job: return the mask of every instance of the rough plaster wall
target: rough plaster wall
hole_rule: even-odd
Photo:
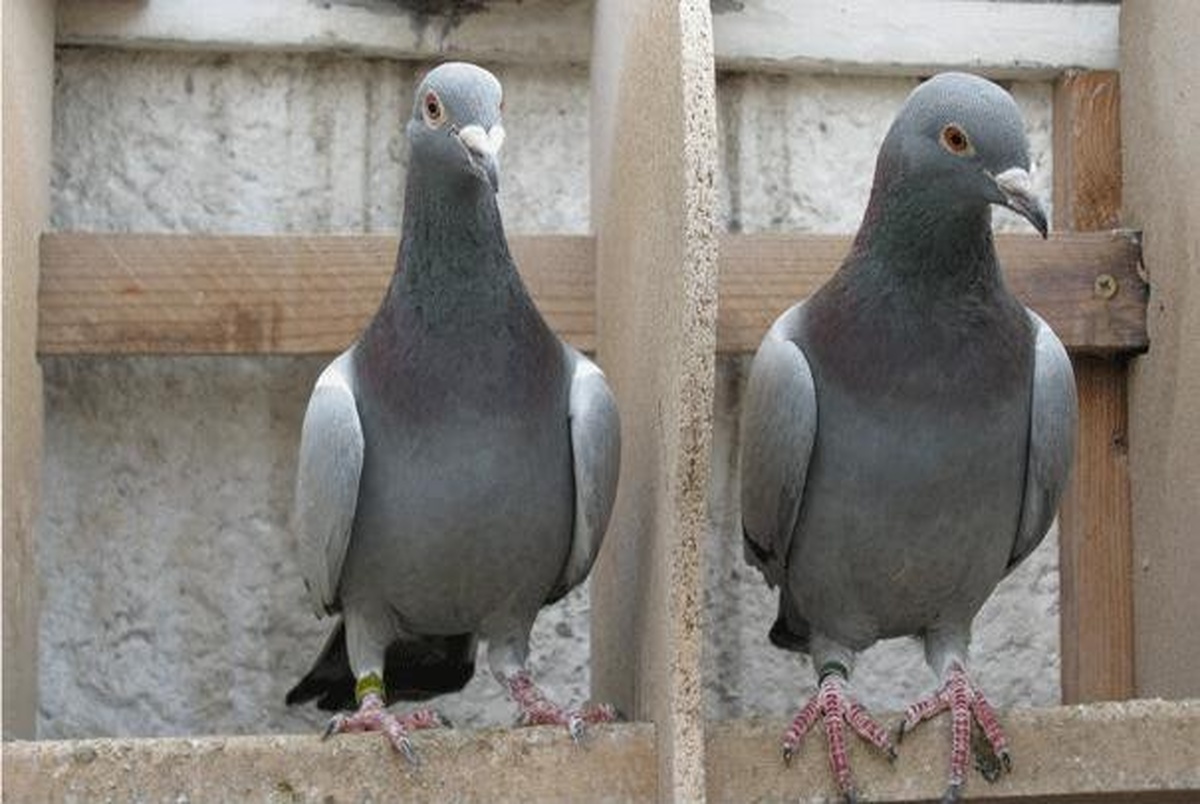
[[[310,730],[324,720],[313,709],[287,711],[281,696],[320,648],[326,626],[305,613],[286,523],[300,420],[306,395],[326,358],[213,358],[60,358],[46,361],[45,499],[38,540],[43,582],[40,729],[42,737]],[[316,56],[147,54],[66,48],[57,55],[52,226],[61,229],[254,232],[389,231],[398,227],[405,158],[399,123],[411,104],[414,67],[396,62]],[[866,200],[876,145],[913,82],[856,78],[723,76],[717,91],[722,147],[721,207],[731,229],[852,232]],[[774,613],[770,593],[741,559],[736,530],[736,407],[746,357],[718,360],[710,543],[707,558],[709,711],[715,717],[789,712],[813,680],[798,658],[770,647],[764,635]],[[503,156],[501,206],[510,232],[583,232],[588,230],[587,75],[581,71],[504,67],[508,137]],[[998,704],[1055,702],[1058,697],[1057,550],[1052,537],[1002,587],[977,620],[976,669]],[[578,591],[540,617],[534,635],[534,670],[559,696],[580,701],[588,689],[587,595]],[[932,684],[917,648],[899,640],[862,657],[856,681],[867,704],[896,708]],[[461,725],[507,723],[513,712],[488,673],[480,672],[464,694],[440,699],[439,708]],[[1015,86],[1030,123],[1042,197],[1049,198],[1049,87]]]

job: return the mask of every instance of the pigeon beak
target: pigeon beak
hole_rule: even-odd
[[[1048,234],[1048,222],[1043,207],[1033,192],[1030,174],[1024,169],[1014,166],[993,177],[996,185],[1004,199],[1003,204],[1024,217],[1035,227],[1045,239]]]
[[[499,122],[486,131],[481,126],[472,124],[459,129],[456,135],[467,151],[473,162],[483,173],[494,192],[498,192],[498,153],[503,144],[505,136],[504,128]]]

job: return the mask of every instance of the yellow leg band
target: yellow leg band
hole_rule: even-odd
[[[375,693],[382,700],[386,701],[385,690],[383,682],[379,675],[375,672],[371,672],[359,679],[356,684],[355,691],[356,701],[361,704],[364,698],[371,693]]]

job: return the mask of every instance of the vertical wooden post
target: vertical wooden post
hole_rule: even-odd
[[[48,220],[51,110],[53,70],[54,3],[46,0],[17,0],[4,3],[3,37],[3,144],[2,413],[3,469],[3,738],[32,737],[35,731],[37,692],[37,607],[38,589],[33,534],[41,469],[42,381],[36,358],[38,272],[38,242]]]
[[[1134,695],[1131,498],[1128,466],[1127,364],[1082,356],[1074,361],[1080,404],[1080,420],[1075,470],[1060,512],[1062,692],[1065,703],[1123,699]],[[1054,93],[1054,224],[1057,229],[1093,230],[1117,227],[1120,216],[1121,166],[1118,75],[1113,72],[1071,72],[1060,78]]]
[[[613,701],[631,717],[655,721],[658,758],[658,799],[665,801],[703,801],[705,788],[701,610],[701,551],[707,526],[706,501],[711,447],[716,317],[716,118],[711,16],[707,0],[601,0],[596,4],[592,66],[592,219],[596,237],[598,357],[618,396],[623,426],[623,460],[616,510],[592,580],[592,656],[594,696]]]
[[[1154,286],[1146,324],[1153,341],[1149,353],[1133,362],[1130,385],[1131,466],[1133,479],[1135,658],[1137,694],[1142,697],[1193,698],[1200,696],[1200,635],[1196,620],[1200,607],[1200,349],[1200,161],[1196,145],[1200,137],[1200,94],[1196,90],[1196,76],[1200,74],[1200,10],[1190,0],[1125,0],[1120,13],[1123,128],[1123,221],[1143,231],[1143,261]]]

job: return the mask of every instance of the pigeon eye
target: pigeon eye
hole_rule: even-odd
[[[425,97],[423,103],[423,115],[426,122],[430,127],[435,128],[439,127],[442,123],[444,119],[444,111],[441,102],[436,93],[429,91]]]
[[[959,127],[953,124],[949,124],[942,129],[941,136],[941,144],[949,151],[957,155],[968,155],[974,152],[969,139],[965,132]]]

